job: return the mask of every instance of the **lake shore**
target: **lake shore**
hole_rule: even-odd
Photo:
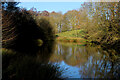
[[[57,37],[56,39],[57,41],[68,42],[83,43],[86,43],[86,39],[78,37]]]

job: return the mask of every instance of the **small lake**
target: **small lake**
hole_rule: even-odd
[[[105,77],[109,78],[113,78],[114,75],[116,75],[114,67],[116,66],[114,65],[112,60],[114,59],[113,55],[111,58],[108,53],[108,52],[103,50],[100,46],[86,46],[82,45],[79,43],[65,43],[57,42],[54,47],[53,50],[53,52],[49,59],[49,62],[53,64],[57,64],[59,65],[61,70],[63,70],[62,75],[62,77],[73,78],[107,78]]]
[[[115,54],[114,50],[104,50],[99,46],[85,46],[80,43],[72,43],[54,42],[49,43],[45,43],[41,46],[39,48],[35,54],[16,53],[11,51],[12,50],[4,50],[3,48],[3,54],[4,54],[2,58],[3,64],[3,79],[6,80],[24,80],[49,80],[62,80],[57,78],[68,78],[66,79],[73,78],[120,78],[120,59],[119,59],[114,55],[112,54]],[[30,51],[32,52],[36,49],[34,49]]]

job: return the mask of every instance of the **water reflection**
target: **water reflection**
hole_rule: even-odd
[[[100,46],[84,46],[80,44],[66,43],[62,43],[48,42],[41,46],[38,51],[36,51],[37,53],[30,55],[32,54],[20,54],[16,52],[14,52],[10,50],[3,50],[3,80],[44,80],[61,80],[67,77],[68,78],[118,78],[116,79],[120,78],[120,60],[118,57],[117,59],[115,55],[108,55],[114,53],[109,50],[108,51],[104,51]]]
[[[37,60],[43,63],[48,63],[49,61],[49,59],[53,53],[55,49],[55,42],[54,41],[50,41],[50,42],[45,43],[41,46],[40,47],[39,51],[37,53]]]
[[[115,61],[112,55],[112,59],[108,52],[103,50],[100,46],[83,46],[76,44],[71,44],[67,45],[64,43],[57,43],[55,47],[55,50],[53,55],[51,56],[50,61],[50,62],[55,63],[59,63],[60,67],[67,70],[63,73],[63,77],[64,76],[71,78],[118,78],[120,74],[117,74],[119,75],[115,77],[115,74],[113,74],[115,71],[113,67],[115,66],[114,64],[115,62],[113,61]],[[120,71],[116,72],[119,73],[119,72]],[[120,70],[120,67],[119,68]]]
[[[40,51],[36,51],[37,53],[31,55],[31,54],[24,53],[24,54],[16,52],[12,50],[7,49],[3,49],[2,53],[3,58],[2,62],[3,60],[2,68],[3,66],[2,70],[3,68],[2,72],[3,70],[2,76],[3,74],[2,80],[63,80],[63,78],[61,78],[61,70],[59,70],[59,65],[54,65],[50,63],[48,63],[49,61],[49,59],[54,49],[53,50],[54,46],[52,42],[50,43],[46,43],[46,45],[41,46],[39,50]]]

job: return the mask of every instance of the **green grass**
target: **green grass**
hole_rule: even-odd
[[[81,30],[76,30],[68,31],[56,34],[57,35],[60,37],[82,37],[80,38],[84,37],[84,32],[81,28]]]
[[[84,30],[71,30],[73,31],[68,31],[56,34],[58,37],[55,39],[58,41],[68,42],[81,43],[86,43],[86,40],[82,37],[84,37]]]

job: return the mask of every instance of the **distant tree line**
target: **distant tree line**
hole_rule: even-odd
[[[35,29],[38,30],[40,30],[40,33],[35,33],[38,31],[32,31],[32,29],[30,30],[34,33],[30,33],[30,35],[37,34],[39,34],[40,38],[44,40],[49,40],[54,39],[54,38],[53,34],[67,31],[74,30],[82,29],[84,32],[84,38],[90,41],[93,41],[99,43],[106,44],[110,45],[108,44],[116,45],[119,41],[120,43],[120,23],[119,25],[120,20],[119,15],[120,17],[120,2],[103,2],[95,3],[97,2],[87,2],[81,5],[82,7],[77,10],[73,10],[69,11],[64,14],[60,13],[62,12],[57,12],[39,11],[35,8],[34,7],[29,10],[16,8],[17,7],[13,8],[13,6],[17,5],[17,3],[12,4],[12,6],[11,5],[7,3],[7,4],[12,7],[5,7],[7,6],[2,7],[4,8],[3,14],[4,12],[8,13],[8,9],[11,16],[7,17],[7,19],[10,21],[7,21],[4,22],[5,18],[3,18],[3,29],[5,25],[9,23],[12,25],[11,27],[16,26],[15,22],[16,17],[18,20],[19,19],[21,18],[23,22],[25,21],[26,31],[24,28],[25,32],[30,28],[28,27],[27,27],[25,19],[30,19],[26,21],[28,21],[28,25],[30,23],[31,25],[36,24],[34,25],[39,26]],[[17,14],[15,19],[8,19],[8,18],[12,17],[13,14],[10,13],[10,11],[15,14],[17,12]],[[21,15],[24,15],[20,17],[20,15],[18,17],[18,12],[22,14]],[[3,15],[3,17],[8,16],[8,14],[4,15],[6,16]],[[6,32],[3,31],[4,35],[6,35]],[[4,36],[3,37],[4,39],[9,37],[8,36],[4,38]],[[10,37],[10,41],[12,38],[13,37]],[[19,11],[13,11],[15,10],[19,10]],[[12,12],[10,9],[12,8]],[[8,29],[10,30],[10,26]],[[14,24],[10,23],[13,22]],[[38,29],[37,29],[38,27],[40,28]],[[14,35],[13,39],[15,37]],[[31,38],[30,36],[29,39]],[[15,17],[14,15],[13,17]],[[24,18],[22,17],[24,16]],[[13,29],[12,27],[11,29]],[[14,33],[13,31],[12,33]]]
[[[118,45],[119,48],[120,46],[120,45],[117,44],[120,42],[120,17],[119,19],[120,13],[120,2],[90,2],[86,2],[80,6],[83,6],[77,10],[73,10],[69,11],[64,14],[63,14],[60,12],[54,12],[54,11],[50,13],[51,12],[45,11],[37,11],[37,9],[32,10],[29,10],[32,14],[35,13],[37,14],[35,18],[39,19],[44,16],[45,17],[49,18],[48,19],[54,27],[55,31],[55,33],[58,33],[66,31],[82,29],[83,30],[85,34],[84,33],[84,38],[90,41],[94,42],[98,44],[113,45]]]

